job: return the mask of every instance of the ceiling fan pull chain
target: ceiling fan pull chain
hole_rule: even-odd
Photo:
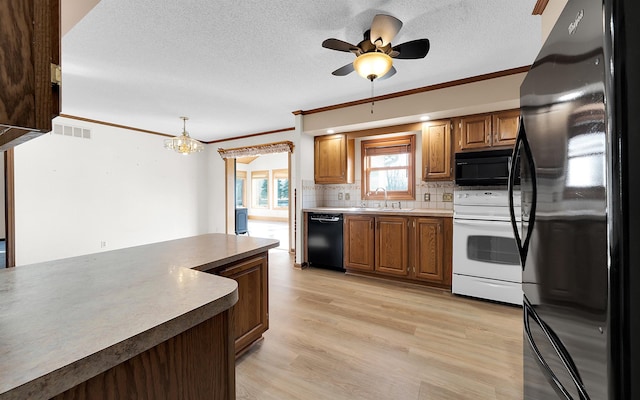
[[[374,81],[372,78],[371,83],[371,100],[372,98],[371,107],[371,114],[375,113],[374,112]]]

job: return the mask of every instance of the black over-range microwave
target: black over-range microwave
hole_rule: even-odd
[[[508,185],[509,171],[511,163],[512,149],[502,149],[500,150],[494,150],[473,152],[459,153],[455,153],[455,184],[462,186],[479,186]],[[516,184],[520,184],[519,162],[516,172]]]

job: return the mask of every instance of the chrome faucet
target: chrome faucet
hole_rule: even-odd
[[[376,187],[374,194],[377,194],[379,190],[382,190],[384,195],[384,208],[386,208],[388,207],[387,202],[387,192],[385,188],[379,187],[377,189]]]

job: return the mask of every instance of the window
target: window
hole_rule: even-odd
[[[269,208],[269,171],[251,171],[252,191],[252,207],[257,208]]]
[[[387,199],[413,200],[415,187],[414,173],[415,157],[415,135],[362,141],[361,145],[362,153],[362,199],[384,199],[383,190],[375,193],[378,188],[386,189]]]
[[[236,171],[235,190],[235,201],[236,207],[246,207],[246,178],[247,174],[246,171]]]
[[[273,204],[273,208],[287,208],[289,205],[289,192],[288,169],[281,169],[279,170],[273,170],[273,191],[274,195]]]

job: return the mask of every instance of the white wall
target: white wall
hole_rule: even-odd
[[[62,124],[91,129],[92,139],[77,138],[50,133],[15,147],[15,169],[16,265],[20,265],[201,234],[208,232],[207,181],[206,152],[185,156],[163,149],[164,137],[58,117],[53,124]],[[101,247],[101,242],[106,242],[106,247]]]

